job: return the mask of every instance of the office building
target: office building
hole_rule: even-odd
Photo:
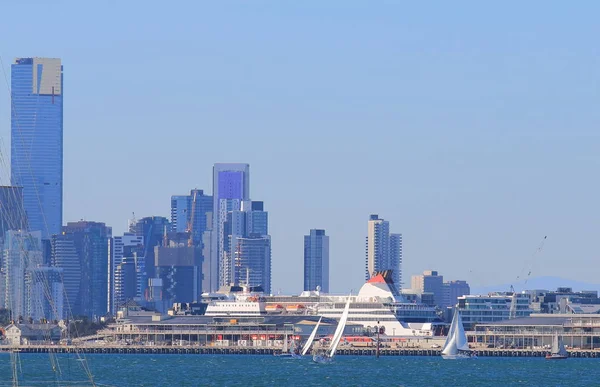
[[[309,235],[304,235],[304,291],[314,291],[318,288],[325,293],[329,293],[329,237],[325,234],[325,230],[311,229]]]
[[[117,311],[129,301],[134,300],[139,297],[137,282],[138,278],[136,264],[136,257],[127,256],[122,258],[120,263],[115,267],[114,282],[113,309]],[[110,314],[116,315],[114,311]]]
[[[465,281],[461,280],[454,280],[445,282],[444,281],[443,288],[443,298],[442,307],[452,307],[456,306],[458,302],[458,298],[462,296],[470,295],[470,288],[469,284]]]
[[[28,302],[26,284],[26,274],[28,270],[36,267],[41,264],[42,260],[41,237],[41,232],[11,231],[6,232],[3,250],[3,258],[2,263],[5,281],[3,298],[5,307],[10,310],[15,317],[20,316],[24,318],[28,317]]]
[[[240,210],[230,211],[227,215],[227,219],[223,227],[224,238],[225,242],[223,255],[225,263],[223,267],[229,284],[246,284],[252,287],[261,286],[266,293],[270,293],[271,287],[271,240],[268,234],[268,212],[264,211],[264,204],[260,201],[247,201],[242,202]]]
[[[249,173],[249,164],[223,163],[216,163],[213,168],[213,224],[211,236],[211,267],[217,267],[218,283],[221,286],[227,286],[231,284],[234,278],[230,259],[226,253],[227,251],[226,246],[227,242],[224,232],[224,225],[227,220],[228,213],[240,210],[242,202],[249,200],[250,196],[249,185],[250,174]]]
[[[198,301],[201,297],[202,285],[202,252],[200,247],[189,246],[185,243],[177,243],[173,241],[167,246],[159,246],[155,247],[155,266],[156,274],[155,278],[160,279],[160,286],[162,286],[160,301],[164,301],[168,305],[175,303],[186,303]],[[163,304],[155,305],[159,308]],[[158,286],[156,282],[154,286]]]
[[[437,271],[426,270],[428,271],[424,271],[422,275],[413,275],[412,278],[411,285],[412,290],[418,293],[432,293],[434,298],[435,305],[439,306],[443,306],[444,293],[443,276],[438,275]]]
[[[60,58],[17,58],[11,68],[11,178],[13,186],[23,187],[23,203],[27,216],[29,231],[42,231],[42,239],[49,239],[50,235],[61,233],[62,222],[63,178],[63,71]]]
[[[112,229],[103,223],[86,221],[68,222],[61,233],[52,237],[52,266],[63,268],[64,286],[67,298],[66,302],[72,316],[84,316],[97,319],[108,313],[109,241],[112,236]]]
[[[366,251],[365,280],[368,280],[376,272],[392,270],[392,280],[397,288],[401,287],[402,238],[401,234],[390,234],[390,227],[388,222],[374,214],[370,216],[368,223],[368,234],[366,240]]]

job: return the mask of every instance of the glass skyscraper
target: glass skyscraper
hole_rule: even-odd
[[[304,236],[304,291],[312,291],[316,290],[318,286],[322,292],[329,293],[329,237],[325,235],[325,230],[311,229],[310,234]]]
[[[210,264],[211,268],[217,268],[218,284],[222,286],[227,286],[234,280],[231,266],[226,253],[226,246],[227,242],[225,239],[224,226],[227,219],[227,214],[232,211],[240,211],[242,202],[250,199],[249,190],[249,164],[225,163],[216,163],[213,168],[213,224],[211,238],[211,251]]]
[[[29,231],[42,231],[42,239],[48,239],[51,234],[60,234],[62,223],[63,172],[63,84],[61,60],[54,58],[17,58],[11,68],[11,179],[14,186],[23,187],[23,204],[27,215]]]

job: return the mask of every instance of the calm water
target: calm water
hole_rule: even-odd
[[[309,359],[279,359],[273,356],[195,355],[86,355],[86,360],[98,384],[114,386],[334,386],[539,386],[600,386],[600,359],[569,359],[561,361],[547,361],[541,358],[481,358],[473,360],[449,361],[431,357],[384,357],[380,358],[339,356],[332,364],[315,364]],[[85,380],[81,362],[71,355],[60,355],[59,362],[62,373],[62,382],[58,384],[54,382],[49,355],[33,355],[23,354],[20,361],[22,372],[19,385],[40,386],[70,385],[66,381]],[[11,364],[9,355],[0,355],[0,385],[11,385]]]

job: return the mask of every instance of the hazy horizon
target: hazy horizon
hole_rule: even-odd
[[[598,168],[600,164],[600,64],[598,2],[574,3],[527,2],[513,5],[480,3],[427,5],[345,1],[288,3],[271,2],[200,4],[190,1],[167,7],[161,2],[45,2],[34,0],[3,5],[6,16],[0,32],[6,39],[0,49],[4,72],[8,78],[13,57],[60,57],[64,67],[64,223],[83,219],[106,222],[117,236],[125,231],[133,211],[137,218],[155,215],[170,217],[170,197],[197,188],[212,192],[212,164],[220,162],[250,163],[250,198],[265,202],[272,238],[272,292],[296,293],[302,290],[303,238],[311,228],[323,228],[330,237],[331,293],[344,293],[363,285],[367,218],[374,213],[390,222],[390,232],[404,234],[403,279],[409,288],[410,276],[432,268],[448,279],[468,280],[472,287],[511,283],[531,270],[531,276],[558,276],[593,283],[597,277],[592,265],[599,256],[594,242],[600,229]],[[10,101],[5,81],[0,88],[0,132],[3,160],[10,160]],[[5,165],[0,183],[9,183]],[[533,254],[547,234],[543,250]]]

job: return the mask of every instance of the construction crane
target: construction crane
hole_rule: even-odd
[[[187,232],[189,233],[188,246],[189,247],[193,247],[194,243],[193,236],[193,229],[196,204],[197,193],[198,193],[197,189],[193,189],[195,190],[192,190],[192,199],[190,215],[189,219],[188,220],[186,233]]]
[[[533,254],[530,260],[529,264],[529,268],[526,275],[524,279],[524,285],[526,284],[529,279],[532,272],[534,261],[537,254],[541,252],[544,246],[547,236],[544,236],[540,244]],[[510,291],[512,292],[511,301],[509,312],[509,319],[512,319],[516,318],[517,304],[517,293],[515,290],[513,285],[510,285]],[[518,277],[517,275],[516,281],[523,280],[522,277],[526,269],[525,265],[521,273]]]

